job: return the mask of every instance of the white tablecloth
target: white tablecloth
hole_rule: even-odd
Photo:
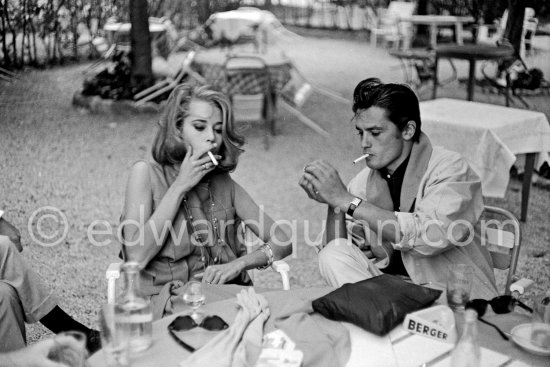
[[[208,21],[213,34],[213,38],[219,40],[224,36],[227,40],[236,41],[242,35],[246,35],[255,34],[254,27],[260,31],[264,31],[268,33],[281,26],[279,21],[271,12],[252,8],[239,9],[230,11],[215,13],[211,15]]]
[[[346,367],[417,367],[423,365],[442,367],[450,365],[450,351],[453,345],[416,334],[410,334],[402,325],[398,326],[386,336],[377,336],[349,323],[342,323],[350,331],[351,351]],[[482,366],[486,367],[509,366],[546,366],[547,358],[529,354],[511,342],[504,341],[494,329],[484,324],[478,323],[479,335],[478,341],[482,349],[481,354]],[[167,326],[175,317],[175,315],[164,318],[153,323],[153,346],[141,354],[130,355],[132,367],[151,367],[170,366],[177,367],[179,363],[187,357],[189,353],[175,342],[168,333]],[[256,291],[265,295],[269,302],[271,310],[271,317],[266,323],[264,331],[269,332],[274,329],[274,320],[280,312],[308,300],[310,301],[330,292],[331,288],[316,288],[294,289],[287,291],[276,291],[256,288]],[[200,309],[207,315],[218,315],[231,324],[235,318],[236,312],[234,295],[240,291],[243,287],[232,285],[205,285],[207,304]],[[513,326],[531,321],[527,315],[516,313],[494,315],[490,313],[484,317],[489,321],[494,323],[507,333]],[[89,367],[105,367],[104,351],[99,351],[89,358],[88,363]],[[188,313],[191,309],[182,302],[176,308]],[[511,359],[517,360],[509,364],[505,362]],[[457,318],[457,325],[461,321]],[[522,365],[520,361],[527,363]]]
[[[546,160],[550,149],[550,126],[544,113],[460,100],[441,98],[420,103],[422,129],[429,137],[434,145],[439,145],[462,154],[481,178],[483,194],[490,197],[504,197],[509,179],[509,171],[516,159],[516,154],[531,153],[539,153],[539,162]]]

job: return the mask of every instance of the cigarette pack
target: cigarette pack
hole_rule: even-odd
[[[302,365],[303,357],[303,352],[299,350],[295,349],[295,343],[281,330],[278,329],[270,333],[264,335],[261,353],[255,367],[299,367]]]

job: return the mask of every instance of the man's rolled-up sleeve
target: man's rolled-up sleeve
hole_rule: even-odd
[[[402,237],[399,243],[393,244],[394,248],[403,251],[409,251],[414,255],[422,257],[435,256],[455,246],[464,246],[470,243],[474,235],[474,227],[477,223],[483,210],[483,201],[480,180],[463,159],[459,157],[438,167],[438,171],[431,174],[425,185],[419,189],[423,191],[417,196],[414,213],[396,212],[400,230]]]

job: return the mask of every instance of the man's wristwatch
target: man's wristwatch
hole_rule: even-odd
[[[357,207],[361,204],[363,200],[357,197],[355,197],[349,204],[347,211],[347,213],[349,216],[353,216],[353,214]]]

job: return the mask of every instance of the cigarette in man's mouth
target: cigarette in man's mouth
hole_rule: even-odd
[[[216,166],[219,164],[217,160],[214,156],[211,151],[208,151],[207,153],[213,164]]]
[[[370,154],[368,153],[365,154],[359,157],[353,161],[353,164],[355,164],[366,158],[370,156]]]

